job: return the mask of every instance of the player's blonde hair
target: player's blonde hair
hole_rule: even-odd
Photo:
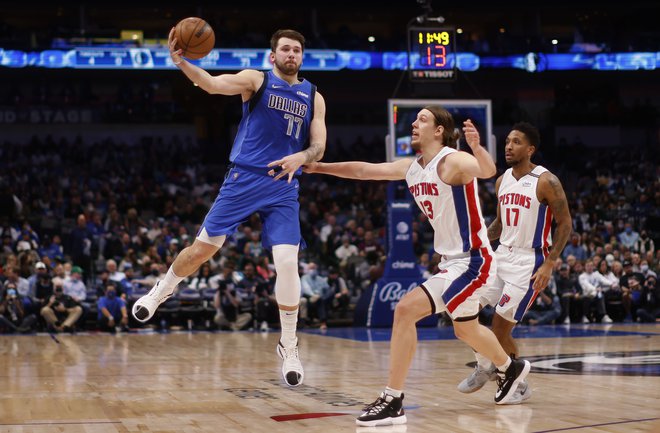
[[[423,108],[433,113],[436,126],[443,126],[444,130],[442,136],[443,145],[453,148],[457,148],[457,141],[461,134],[455,129],[455,123],[452,115],[443,107],[433,105],[435,106],[427,106]]]

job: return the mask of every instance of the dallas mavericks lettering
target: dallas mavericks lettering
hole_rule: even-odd
[[[308,109],[308,105],[299,102],[279,95],[274,94],[270,94],[268,101],[268,107],[271,108],[289,113],[300,117],[304,117],[307,113]]]

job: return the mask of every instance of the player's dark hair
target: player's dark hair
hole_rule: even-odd
[[[295,40],[300,42],[303,52],[305,47],[305,38],[300,32],[290,29],[280,29],[275,32],[272,36],[270,42],[272,52],[276,52],[278,42],[282,38],[287,38]]]
[[[453,148],[457,148],[457,141],[460,136],[459,132],[455,130],[455,124],[452,115],[444,108],[440,106],[427,106],[423,108],[432,113],[434,117],[436,126],[444,126],[444,131],[442,137],[443,145]]]
[[[540,134],[537,128],[531,124],[526,122],[519,122],[512,126],[512,130],[520,131],[525,135],[531,145],[535,147],[535,150],[538,150],[540,145]]]

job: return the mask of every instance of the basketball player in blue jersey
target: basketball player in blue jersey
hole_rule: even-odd
[[[463,128],[467,142],[473,154],[456,150],[457,133],[454,129],[454,120],[448,111],[438,106],[428,106],[421,110],[412,125],[412,148],[421,153],[418,157],[377,164],[358,162],[324,163],[317,162],[305,165],[305,172],[328,174],[345,178],[367,180],[405,180],[420,209],[424,212],[434,230],[434,250],[444,257],[439,266],[439,272],[405,295],[395,308],[390,351],[390,363],[388,383],[381,395],[356,420],[357,425],[369,427],[407,423],[402,404],[403,396],[402,389],[416,349],[417,336],[416,323],[426,316],[446,311],[452,317],[456,336],[483,354],[497,366],[501,376],[495,398],[496,404],[506,404],[529,371],[531,363],[521,360],[512,360],[503,349],[492,331],[478,323],[479,300],[482,293],[495,277],[496,263],[488,239],[479,201],[476,178],[488,178],[496,174],[496,167],[488,152],[480,145],[479,133],[470,120],[466,121]]]
[[[282,359],[282,375],[288,386],[298,386],[303,382],[304,372],[299,358],[296,332],[301,286],[298,271],[298,250],[302,241],[300,228],[297,175],[302,172],[301,166],[321,159],[326,146],[325,101],[314,85],[297,76],[302,63],[305,38],[299,32],[292,30],[278,30],[272,35],[270,59],[273,65],[272,71],[243,70],[237,73],[213,76],[182,58],[172,29],[169,38],[171,59],[189,79],[210,94],[241,95],[243,103],[243,114],[230,156],[231,167],[215,201],[205,218],[193,244],[181,251],[163,279],[157,282],[150,292],[135,303],[132,310],[137,320],[144,322],[150,319],[160,304],[172,295],[179,282],[195,271],[221,248],[226,238],[254,213],[258,212],[263,222],[262,241],[265,247],[271,248],[276,271],[275,294],[280,309],[281,337],[276,351]],[[309,140],[309,148],[302,149]]]
[[[504,349],[512,356],[519,356],[518,347],[511,334],[514,327],[523,317],[528,308],[534,303],[538,292],[544,289],[549,283],[554,265],[569,239],[572,228],[572,221],[565,193],[558,178],[542,166],[532,163],[531,158],[540,145],[539,131],[530,124],[522,122],[513,126],[507,137],[505,145],[505,159],[510,168],[496,180],[496,193],[498,198],[497,217],[488,228],[488,239],[493,242],[499,239],[500,244],[495,252],[498,265],[496,283],[488,288],[481,301],[482,305],[489,304],[496,308],[492,323],[492,329]],[[482,388],[488,380],[496,379],[495,368],[490,361],[476,351],[477,365],[472,374],[458,385],[459,392],[468,393],[474,392]],[[518,404],[531,397],[531,387],[523,380],[508,404]],[[557,225],[551,237],[551,225],[553,219]]]

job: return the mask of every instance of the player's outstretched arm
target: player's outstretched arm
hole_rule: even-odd
[[[326,133],[325,112],[326,111],[324,98],[317,92],[315,96],[314,105],[314,112],[312,120],[310,124],[310,133],[309,138],[310,144],[307,149],[288,155],[281,159],[270,162],[267,166],[273,169],[269,174],[273,175],[276,169],[280,169],[279,173],[274,177],[275,181],[288,175],[288,182],[291,182],[296,171],[302,166],[320,160],[325,152],[327,131]]]
[[[170,53],[173,62],[191,81],[210,94],[235,95],[241,94],[244,101],[248,100],[256,91],[261,84],[263,79],[263,73],[256,70],[244,70],[236,74],[224,74],[217,76],[213,76],[203,69],[196,66],[188,62],[181,56],[183,50],[175,48],[177,40],[174,36],[174,27],[170,32],[168,41]]]
[[[370,163],[355,161],[332,163],[315,162],[308,164],[303,167],[304,172],[310,173],[326,174],[344,178],[362,180],[400,180],[404,179],[408,170],[414,160],[409,158],[386,163]]]
[[[557,226],[552,236],[553,240],[553,244],[551,252],[537,271],[531,278],[534,280],[533,288],[537,291],[541,290],[546,287],[549,282],[554,264],[559,257],[565,246],[570,236],[572,229],[572,219],[570,213],[566,196],[561,183],[555,175],[549,172],[545,172],[540,177],[537,192],[538,199],[549,206]]]

